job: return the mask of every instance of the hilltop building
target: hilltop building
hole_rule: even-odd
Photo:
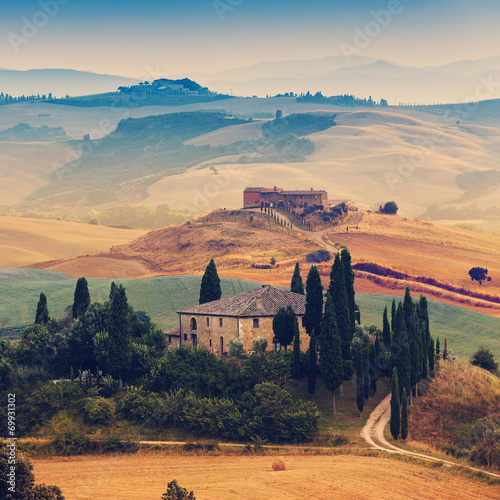
[[[292,306],[298,318],[301,337],[306,334],[303,322],[305,311],[305,296],[276,288],[266,284],[262,288],[242,293],[237,295],[178,311],[180,327],[180,343],[189,347],[204,347],[217,355],[222,356],[227,353],[228,344],[231,339],[240,339],[246,351],[251,351],[253,347],[253,341],[263,338],[267,339],[268,345],[278,351],[281,347],[274,335],[272,325],[274,317],[280,307]],[[310,342],[303,340],[302,346],[305,350]]]
[[[316,191],[311,188],[311,190],[287,191],[275,186],[274,188],[254,187],[247,187],[244,191],[244,208],[275,207],[306,208],[312,205],[322,205],[325,207],[329,207],[328,195],[326,191],[322,190]]]

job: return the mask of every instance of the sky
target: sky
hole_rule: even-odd
[[[214,73],[225,69],[252,65],[260,62],[304,59],[310,60],[348,53],[381,59],[409,66],[434,66],[466,59],[477,59],[500,55],[500,2],[495,0],[354,0],[342,2],[335,0],[84,0],[19,0],[2,5],[0,20],[0,67],[21,70],[36,68],[67,68],[146,79],[154,77],[187,75],[191,72]]]

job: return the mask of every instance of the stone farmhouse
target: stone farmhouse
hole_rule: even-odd
[[[305,312],[305,296],[276,288],[265,284],[262,288],[242,293],[229,298],[222,299],[178,311],[180,323],[180,343],[189,347],[203,347],[219,356],[226,356],[229,340],[234,339],[240,339],[243,343],[245,351],[251,351],[253,347],[253,341],[264,338],[268,340],[268,347],[278,351],[282,347],[274,336],[272,325],[274,317],[280,307],[292,306],[299,320],[299,328],[301,336],[306,335],[303,320]],[[309,341],[302,341],[302,348],[307,349]]]
[[[247,187],[244,191],[244,200],[243,208],[276,207],[306,208],[312,205],[323,205],[326,209],[329,205],[328,194],[325,190],[316,191],[311,188],[311,190],[295,191],[286,191],[275,186],[274,188],[252,187]]]

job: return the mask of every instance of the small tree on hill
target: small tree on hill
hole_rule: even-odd
[[[393,439],[397,440],[399,436],[400,432],[401,419],[400,408],[399,390],[398,375],[397,368],[393,368],[391,380],[391,399],[390,404],[391,408],[390,427],[390,431]],[[402,394],[406,394],[406,389],[404,389]]]
[[[45,294],[41,291],[37,306],[36,313],[35,324],[46,325],[50,319],[47,304],[47,299]]]
[[[495,373],[498,369],[498,363],[495,361],[493,353],[488,349],[484,348],[480,348],[475,352],[471,358],[471,364],[477,366],[493,373]]]
[[[78,317],[83,316],[90,305],[91,301],[87,281],[85,277],[80,277],[77,282],[74,294],[74,301],[72,310],[73,320],[77,319]]]
[[[488,269],[480,267],[474,267],[470,269],[468,273],[471,279],[471,281],[478,281],[480,286],[481,286],[483,281],[491,281],[491,277],[487,276],[488,272]]]
[[[301,277],[299,263],[297,262],[295,266],[294,271],[291,282],[291,292],[297,293],[299,294],[304,295],[304,287],[303,282]]]
[[[396,214],[398,210],[398,205],[393,201],[391,201],[386,203],[382,206],[381,204],[379,207],[379,212],[383,214],[394,215]]]
[[[199,304],[202,304],[220,299],[222,294],[220,284],[220,279],[217,270],[213,257],[207,266],[203,277],[201,283],[200,291]]]

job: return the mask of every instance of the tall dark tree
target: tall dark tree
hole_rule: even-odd
[[[39,324],[44,325],[48,323],[50,319],[49,314],[46,295],[41,291],[36,311],[35,324]]]
[[[347,249],[341,249],[341,261],[344,272],[345,285],[346,289],[349,313],[350,320],[351,326],[351,333],[354,333],[355,329],[355,323],[357,319],[359,323],[359,309],[355,301],[355,294],[354,285],[355,277],[354,273],[352,269],[351,260],[351,255]]]
[[[405,443],[408,436],[408,400],[406,392],[406,389],[403,389],[401,407],[401,438]]]
[[[300,358],[300,333],[298,320],[296,315],[295,317],[294,326],[293,353],[292,366],[292,377],[295,379],[299,379],[301,375]]]
[[[72,311],[73,317],[73,321],[79,317],[84,315],[91,303],[90,294],[88,289],[88,285],[87,281],[85,277],[80,277],[77,282],[74,294],[74,301]]]
[[[288,305],[286,309],[283,307],[279,307],[277,312],[273,319],[273,331],[275,336],[286,351],[289,344],[290,345],[293,340],[296,317],[295,313],[291,305]]]
[[[434,368],[435,358],[435,354],[434,341],[432,337],[431,337],[429,341],[428,348],[428,364],[429,372],[433,372]]]
[[[388,316],[387,305],[384,310],[383,317],[383,331],[382,335],[384,346],[388,349],[391,343],[391,328],[389,323]]]
[[[111,297],[110,302],[107,325],[108,337],[108,367],[113,377],[119,379],[119,388],[121,389],[123,379],[130,367],[132,356],[132,334],[131,319],[132,313],[128,303],[124,287],[121,285],[116,286]]]
[[[339,254],[337,254],[331,270],[329,292],[332,299],[336,314],[338,331],[341,339],[342,357],[345,362],[351,359],[351,353],[350,351],[353,333],[350,318],[346,288],[344,270]]]
[[[295,266],[294,271],[291,282],[291,292],[297,293],[303,295],[305,294],[302,278],[301,277],[299,263],[297,262]]]
[[[315,331],[314,328],[310,335],[309,350],[309,355],[308,378],[308,390],[309,394],[314,395],[316,386],[317,370],[317,363],[316,340]]]
[[[222,294],[221,290],[220,281],[217,270],[213,257],[207,266],[203,277],[201,283],[199,302],[199,304],[202,304],[220,299]]]
[[[402,304],[400,302],[396,311],[395,326],[391,348],[391,365],[394,369],[396,366],[398,373],[398,379],[400,390],[400,392],[404,386],[407,390],[407,394],[409,394],[410,388],[411,365],[410,350],[410,345],[406,328]]]
[[[357,406],[361,418],[362,410],[363,412],[365,398],[364,397],[364,380],[363,363],[362,348],[356,355],[356,396]]]
[[[335,310],[331,296],[327,292],[325,305],[325,309],[321,324],[320,349],[320,367],[321,373],[325,386],[332,394],[332,402],[333,414],[336,415],[335,393],[342,383],[343,375],[343,364],[340,337],[338,333]]]
[[[438,335],[436,342],[436,354],[439,355],[440,353],[440,344],[439,337]]]
[[[391,331],[394,332],[396,315],[396,303],[394,298],[393,297],[391,308]]]
[[[398,379],[398,372],[396,366],[393,370],[391,380],[391,398],[390,405],[391,409],[390,426],[390,431],[393,439],[397,440],[399,436],[400,432],[401,423],[400,404],[400,391]],[[406,393],[406,390],[403,391]]]
[[[320,326],[323,309],[323,288],[317,267],[314,264],[310,269],[306,282],[306,293],[305,314],[304,318],[306,331],[310,336],[314,329],[317,335],[320,333]]]
[[[370,376],[370,385],[371,393],[375,395],[377,388],[378,370],[376,366],[376,343],[371,345],[369,358],[370,364],[369,374]],[[378,341],[378,336],[376,341]]]

